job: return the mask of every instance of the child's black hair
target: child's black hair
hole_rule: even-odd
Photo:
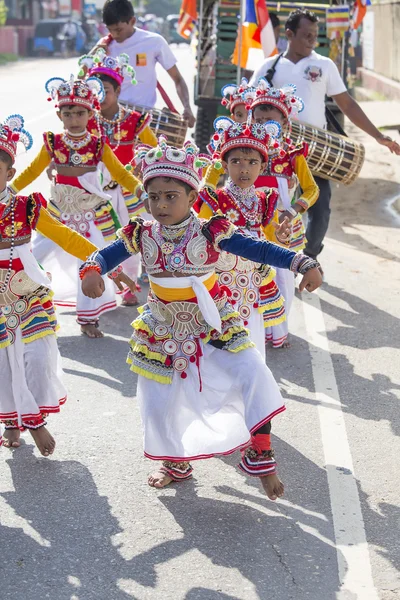
[[[265,162],[265,158],[259,151],[254,148],[244,147],[239,147],[237,148],[233,148],[229,150],[226,153],[223,158],[224,162],[228,162],[229,158],[233,151],[238,150],[242,153],[246,155],[250,154],[254,151],[258,153],[262,162]]]
[[[128,23],[135,16],[133,7],[132,3],[128,0],[107,0],[104,5],[102,13],[102,17],[103,21],[106,26],[115,25],[121,22]]]
[[[5,164],[7,169],[11,169],[14,163],[14,162],[10,154],[5,151],[0,149],[0,161]]]
[[[187,195],[188,194],[195,189],[189,184],[173,177],[168,177],[164,176],[162,177],[155,177],[148,180],[144,186],[147,192],[148,183],[149,184],[154,178],[160,179],[165,182],[168,183],[170,182],[178,185],[184,188]]]
[[[113,87],[114,91],[116,91],[120,86],[116,79],[108,75],[101,73],[97,73],[93,75],[103,82],[105,82],[110,83]]]

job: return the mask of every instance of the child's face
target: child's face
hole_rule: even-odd
[[[75,134],[87,131],[86,130],[87,126],[89,120],[93,114],[93,112],[88,110],[88,109],[77,106],[73,106],[69,107],[62,107],[60,111],[56,113],[64,125],[65,130]]]
[[[233,120],[238,123],[242,123],[246,122],[248,114],[248,112],[245,107],[247,105],[243,104],[240,104],[236,106],[231,114],[232,121]]]
[[[222,162],[224,168],[235,185],[236,184],[239,188],[245,189],[253,185],[264,169],[265,165],[261,156],[258,151],[250,149],[244,153],[240,148],[229,152],[228,160]]]
[[[109,82],[105,81],[103,85],[105,93],[105,98],[101,105],[101,110],[107,110],[113,106],[118,104],[118,99],[121,87],[114,89],[113,85]]]
[[[136,18],[134,17],[128,22],[119,22],[115,24],[107,26],[109,32],[112,37],[117,43],[121,43],[130,37],[131,37],[134,32],[135,22],[136,24]]]
[[[282,112],[276,108],[272,106],[268,105],[264,105],[262,110],[260,106],[256,106],[253,112],[253,116],[254,122],[260,124],[264,124],[271,120],[275,120],[283,126],[286,124],[286,119]]]
[[[161,177],[157,177],[149,181],[147,186],[148,200],[148,207],[154,219],[163,225],[174,225],[179,223],[188,217],[191,209],[197,198],[197,192],[194,190],[187,192],[185,188],[176,181],[166,181]]]
[[[15,174],[16,170],[12,167],[10,167],[7,163],[0,159],[0,192],[1,192],[5,189],[7,185],[13,178]]]

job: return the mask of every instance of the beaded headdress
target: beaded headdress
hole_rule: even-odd
[[[19,142],[23,144],[26,150],[31,149],[33,142],[31,134],[24,129],[24,120],[22,116],[18,114],[13,114],[5,119],[4,123],[0,123],[0,150],[2,150],[9,154],[13,162],[15,161],[17,149],[17,145]]]
[[[222,160],[229,150],[240,148],[248,148],[256,150],[267,160],[271,148],[278,149],[280,145],[278,139],[281,134],[281,125],[275,121],[270,121],[264,124],[251,123],[252,116],[250,113],[246,123],[237,123],[227,117],[218,117],[214,122],[214,127],[216,132],[213,136],[209,149],[213,150],[213,158]]]
[[[250,86],[249,86],[247,78],[243,78],[239,86],[233,83],[225,85],[221,90],[222,98],[221,104],[227,108],[232,114],[234,109],[234,108],[240,104],[249,105],[253,99],[255,94],[255,88]]]
[[[104,100],[105,94],[102,82],[97,77],[90,77],[85,80],[76,80],[72,74],[68,80],[56,77],[50,79],[46,82],[45,87],[46,91],[50,94],[49,101],[56,100],[56,108],[60,108],[63,106],[73,105],[80,106],[89,110],[98,109],[100,103]]]
[[[254,99],[251,103],[251,109],[254,110],[254,108],[260,105],[267,104],[276,107],[279,111],[283,113],[286,118],[295,116],[304,109],[304,104],[301,98],[295,95],[296,87],[294,84],[288,84],[279,89],[272,87],[265,78],[260,78],[256,88]]]
[[[192,141],[187,141],[182,148],[176,148],[167,144],[167,138],[163,136],[158,137],[158,146],[154,148],[144,145],[138,145],[135,159],[137,163],[141,162],[142,178],[143,184],[155,177],[161,176],[174,178],[189,184],[193,189],[197,190],[201,180],[204,167],[208,166],[212,162],[209,156],[200,154],[197,146]]]
[[[106,75],[118,82],[119,87],[123,82],[125,78],[131,85],[137,85],[135,69],[129,64],[129,58],[128,54],[124,53],[115,58],[109,56],[108,57],[104,48],[99,48],[94,55],[85,55],[80,58],[78,62],[80,67],[86,67],[89,77],[98,74]],[[79,77],[83,77],[86,71],[82,68],[78,75]]]

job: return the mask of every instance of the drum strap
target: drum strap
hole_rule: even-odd
[[[167,106],[170,111],[176,114],[179,114],[177,110],[173,104],[167,93],[160,83],[157,80],[157,88],[163,100]]]
[[[347,137],[347,135],[336,118],[334,114],[326,104],[325,106],[325,113],[326,119],[328,123],[333,129],[335,131],[341,135]],[[280,53],[270,68],[266,71],[265,77],[269,84],[273,85],[272,81],[275,74],[277,65],[279,61],[282,57],[284,53]]]

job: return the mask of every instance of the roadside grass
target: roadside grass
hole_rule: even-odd
[[[17,55],[9,53],[0,53],[0,66],[5,65],[10,62],[14,62],[18,60],[19,57]]]

